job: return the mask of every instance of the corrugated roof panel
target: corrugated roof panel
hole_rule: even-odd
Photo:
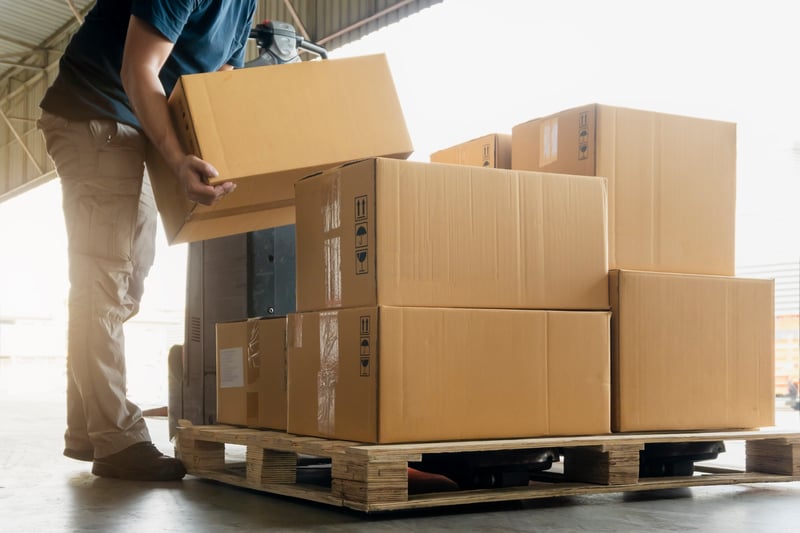
[[[0,0],[0,56],[0,79],[13,68],[10,63],[39,64],[46,59],[43,57],[31,57],[32,49],[40,47],[59,30],[75,18],[65,0]],[[73,0],[76,8],[83,11],[95,2],[92,0]]]

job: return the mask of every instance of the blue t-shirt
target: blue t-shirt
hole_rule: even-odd
[[[256,0],[97,0],[96,4],[87,15],[83,24],[72,38],[59,63],[59,74],[40,104],[43,109],[72,120],[110,119],[141,128],[123,88],[120,75],[125,39],[131,14],[148,23],[175,45],[159,75],[166,94],[169,95],[180,75],[215,71],[226,64],[242,68],[244,61],[244,50],[254,16]]]

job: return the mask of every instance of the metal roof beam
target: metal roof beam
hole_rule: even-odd
[[[13,67],[22,68],[30,70],[44,70],[44,67],[40,67],[36,65],[27,65],[24,63],[16,63],[12,61],[4,61],[0,60],[0,64],[9,67]]]
[[[7,41],[5,42],[11,43],[18,46],[23,47],[29,50],[40,48],[39,44],[30,43],[22,40],[7,36],[7,35],[0,34],[0,40]]]
[[[0,108],[0,116],[6,124],[8,128],[21,146],[23,150],[29,158],[40,175],[43,174],[42,168],[41,167],[23,139],[18,133],[11,123],[7,115]]]
[[[12,52],[0,54],[0,60],[16,58],[32,54],[44,54],[52,50],[42,48],[36,48],[36,49],[17,52]]]
[[[291,0],[284,0],[284,4],[286,8],[289,12],[292,18],[295,25],[300,31],[305,40],[310,40],[309,34],[306,28],[294,7]]]
[[[79,24],[83,24],[84,20],[83,16],[76,7],[73,1],[74,0],[65,0],[73,15],[78,22]]]
[[[26,64],[17,62],[12,62],[0,60],[0,65],[13,67],[25,69],[41,71],[45,70],[45,67],[33,65]]]

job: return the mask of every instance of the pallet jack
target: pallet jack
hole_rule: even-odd
[[[291,24],[277,21],[265,20],[250,31],[250,38],[255,40],[259,50],[259,56],[255,59],[246,63],[245,68],[252,67],[301,62],[300,50],[311,52],[323,59],[327,59],[327,49],[305,39],[297,33]]]

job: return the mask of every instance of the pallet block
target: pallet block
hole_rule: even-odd
[[[292,435],[282,432],[246,429],[229,426],[193,426],[183,420],[176,437],[176,451],[190,475],[260,491],[369,512],[384,511],[600,493],[638,491],[697,486],[796,481],[800,480],[800,433],[773,430],[640,434],[620,434],[579,437],[562,437],[377,445]],[[458,452],[518,451],[541,448],[558,448],[562,453],[563,472],[546,475],[524,487],[466,490],[409,495],[408,464],[421,461],[423,455]],[[639,453],[647,443],[677,443],[706,441],[746,441],[746,470],[696,466],[694,476],[639,478]],[[299,454],[330,459],[330,487],[298,482],[297,458]],[[239,465],[225,464],[225,444],[246,446],[245,470]]]

